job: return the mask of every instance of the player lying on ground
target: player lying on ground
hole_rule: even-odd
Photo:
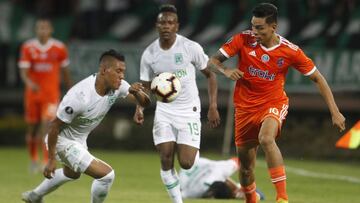
[[[239,170],[239,163],[236,157],[226,160],[222,160],[216,161],[205,158],[201,158],[197,159],[192,168],[188,170],[182,169],[180,170],[179,174],[181,190],[183,198],[205,198],[228,199],[244,199],[245,197],[240,185],[232,180],[231,177],[233,174]],[[264,195],[257,189],[257,195],[258,199],[264,199]]]

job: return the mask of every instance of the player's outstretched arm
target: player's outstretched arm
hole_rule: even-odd
[[[330,111],[332,118],[333,125],[337,126],[340,130],[340,132],[344,130],[345,130],[345,118],[341,113],[338,108],[335,101],[331,90],[328,84],[325,79],[322,75],[317,69],[313,74],[309,76],[312,81],[316,83],[318,90],[319,88],[320,93],[324,99]]]
[[[209,104],[209,108],[207,116],[211,128],[215,128],[215,127],[219,126],[220,122],[220,118],[219,113],[217,107],[217,93],[218,87],[217,85],[216,74],[210,71],[209,68],[206,68],[200,71],[205,75],[205,76],[208,80],[208,86]]]
[[[136,105],[136,109],[133,117],[134,122],[139,125],[142,125],[144,121],[144,115],[143,113],[144,107],[140,106],[141,105]]]
[[[129,93],[130,93],[128,96],[130,100],[131,101],[144,107],[146,107],[150,105],[151,101],[149,96],[145,91],[145,89],[142,83],[137,82],[132,84],[131,85],[129,89]]]
[[[143,111],[145,106],[143,106],[138,104],[137,103],[136,108],[133,118],[134,122],[139,125],[142,125],[144,121],[144,116]],[[150,82],[142,82],[143,88],[143,90],[142,90],[147,96],[149,100],[147,105],[146,106],[150,105],[151,101],[150,97],[148,96],[150,92]]]
[[[209,69],[214,72],[219,74],[220,73],[224,74],[226,77],[232,80],[237,80],[241,78],[242,78],[244,73],[239,70],[240,69],[234,68],[227,68],[222,64],[227,58],[219,51],[217,51],[217,53],[215,55],[211,56],[207,64]]]
[[[44,169],[43,175],[47,178],[49,179],[52,178],[52,174],[53,174],[56,168],[56,160],[55,155],[56,145],[58,137],[58,135],[62,126],[64,125],[64,122],[60,120],[60,119],[56,117],[54,121],[51,122],[48,134],[48,145],[49,157],[48,162]]]

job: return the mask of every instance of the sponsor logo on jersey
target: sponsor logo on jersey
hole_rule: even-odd
[[[264,53],[261,57],[262,62],[266,63],[266,61],[267,63],[270,59],[269,55],[265,54]]]
[[[65,112],[68,114],[72,114],[73,112],[73,111],[72,107],[68,106],[66,107],[65,108]]]
[[[277,65],[279,68],[283,66],[284,62],[284,59],[283,58],[279,58],[277,61]]]
[[[77,120],[82,124],[91,124],[95,122],[100,121],[105,117],[105,114],[103,114],[99,116],[91,119],[83,117],[78,117]]]
[[[35,63],[34,68],[35,71],[40,72],[49,72],[52,68],[52,64],[44,62],[42,63]]]
[[[181,78],[187,75],[187,71],[184,69],[180,69],[182,70],[179,70],[175,72],[174,71],[174,75],[178,78]]]
[[[274,73],[270,74],[268,70],[261,70],[252,66],[249,66],[248,69],[250,75],[253,76],[267,80],[272,81],[274,80],[276,75]]]
[[[249,55],[256,57],[256,53],[254,49],[253,51],[249,52]]]
[[[183,57],[182,53],[175,53],[175,64],[177,65],[181,65],[183,62]]]

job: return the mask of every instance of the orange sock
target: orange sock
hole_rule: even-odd
[[[43,160],[43,164],[47,164],[48,160],[48,151],[45,143],[43,142],[42,141],[42,146]]]
[[[254,181],[253,183],[247,186],[242,186],[241,188],[245,195],[246,203],[256,203],[257,201],[256,189],[256,185]]]
[[[30,135],[28,135],[26,141],[27,146],[32,163],[33,162],[37,162],[38,160],[37,146],[37,142],[36,138]]]
[[[281,198],[285,200],[288,200],[288,196],[286,190],[286,176],[285,169],[284,165],[273,168],[270,168],[269,171],[271,178],[271,180],[275,187],[277,192],[276,200],[280,199]]]

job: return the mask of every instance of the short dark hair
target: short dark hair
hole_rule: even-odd
[[[112,57],[120,61],[126,62],[125,61],[125,56],[122,54],[118,52],[113,49],[110,49],[110,50],[103,52],[100,57],[99,62],[100,62],[105,58],[109,56],[110,57]]]
[[[177,10],[175,6],[170,4],[164,4],[160,6],[159,9],[159,13],[166,12],[171,12],[177,14]]]
[[[233,193],[229,186],[224,182],[220,181],[214,181],[210,186],[207,192],[208,194],[212,194],[213,197],[217,199],[229,199],[233,197]]]
[[[271,23],[277,22],[277,18],[278,10],[276,6],[270,3],[261,3],[258,5],[252,10],[253,16],[260,18],[266,18],[266,23],[270,24]]]
[[[52,21],[50,17],[46,16],[40,16],[36,18],[36,22],[43,21],[45,21],[51,24],[52,26]]]

